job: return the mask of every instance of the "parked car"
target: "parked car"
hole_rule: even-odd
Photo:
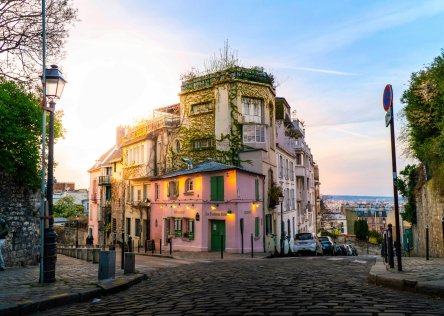
[[[334,255],[334,243],[331,237],[327,236],[322,236],[318,237],[318,238],[321,243],[324,256],[325,254]]]
[[[293,251],[296,255],[301,254],[311,254],[316,256],[319,255],[323,255],[322,246],[319,240],[314,233],[301,233],[297,234],[296,234],[294,240]]]
[[[346,256],[348,255],[348,251],[346,245],[342,244],[343,245],[336,245],[334,249],[334,255],[339,256]]]

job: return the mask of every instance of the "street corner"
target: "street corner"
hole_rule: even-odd
[[[147,275],[145,274],[136,274],[132,275],[128,275],[114,279],[112,279],[104,280],[98,283],[97,286],[102,289],[104,293],[102,294],[113,294],[123,290],[127,289],[131,286],[140,282],[147,279]]]
[[[441,298],[444,298],[444,280],[436,280],[432,281],[429,281],[417,282],[415,289],[417,292],[434,296],[437,296]]]

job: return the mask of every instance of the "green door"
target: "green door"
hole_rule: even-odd
[[[220,220],[212,220],[210,221],[211,235],[211,250],[214,251],[220,251],[222,247],[221,242],[221,235],[223,235],[223,248],[225,251],[226,243],[225,222],[226,221]]]

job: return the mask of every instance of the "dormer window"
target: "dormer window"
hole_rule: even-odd
[[[176,181],[171,181],[167,183],[167,195],[170,199],[174,199],[178,197],[179,193],[178,182]]]

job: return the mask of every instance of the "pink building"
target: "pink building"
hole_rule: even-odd
[[[220,251],[222,246],[227,252],[236,253],[241,253],[243,244],[244,252],[251,252],[251,236],[253,236],[253,243],[254,251],[264,251],[263,241],[264,233],[263,212],[264,176],[240,168],[211,161],[202,163],[188,169],[172,172],[153,179],[151,187],[152,191],[151,210],[151,238],[155,240],[157,249],[161,238],[163,248],[167,246],[167,240],[171,237],[173,244],[173,250],[194,251]]]

